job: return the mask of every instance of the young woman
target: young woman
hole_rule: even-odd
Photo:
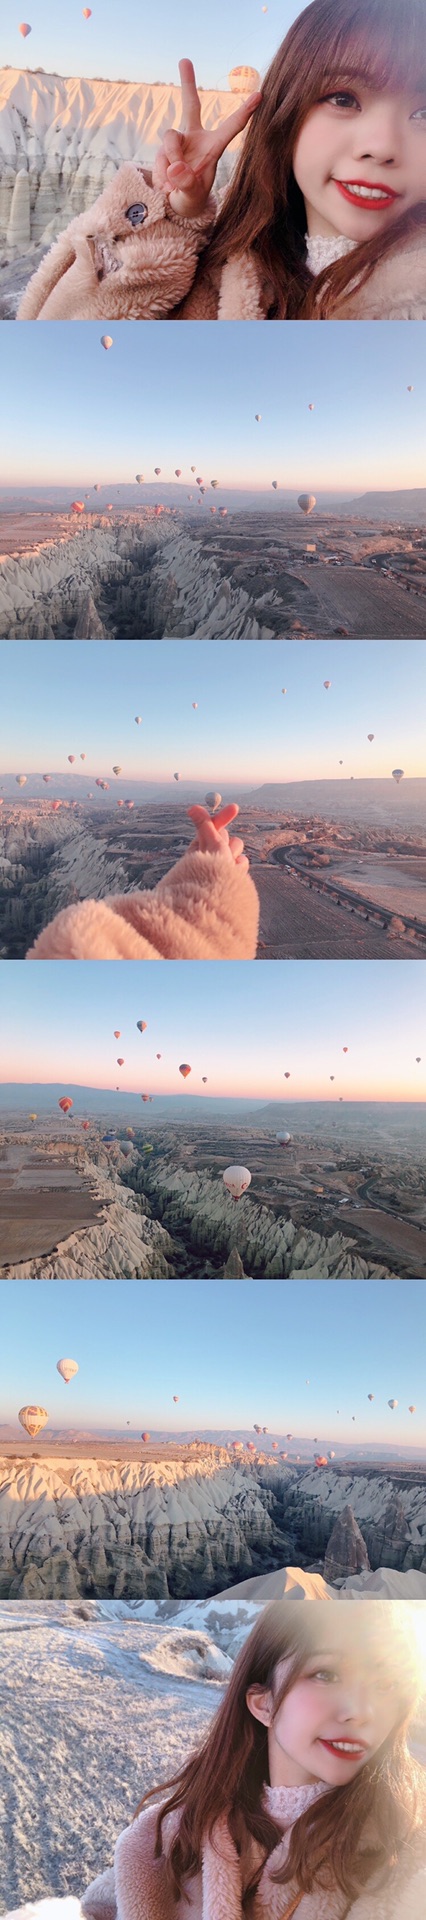
[[[146,1793],[132,1825],[118,1838],[114,1868],[92,1883],[81,1904],[87,1920],[236,1920],[289,1920],[296,1913],[306,1920],[424,1920],[426,1893],[425,1777],[409,1756],[405,1737],[420,1691],[418,1657],[408,1603],[282,1600],[265,1609],[238,1658],[228,1689],[202,1748],[162,1790],[161,1808],[146,1807],[152,1795]]]
[[[212,818],[203,806],[194,806],[188,810],[196,830],[196,837],[184,854],[154,888],[96,900],[86,899],[59,912],[37,939],[26,959],[252,959],[256,958],[259,918],[259,902],[241,837],[228,834],[228,825],[239,813],[238,805],[230,803]]]
[[[183,132],[167,131],[151,175],[132,163],[123,166],[92,209],[77,217],[45,258],[25,292],[17,318],[64,319],[162,318],[217,319],[426,318],[426,0],[313,0],[299,16],[277,52],[259,93],[243,104],[214,133],[203,130],[193,67],[188,60],[181,63]],[[217,202],[212,193],[218,163],[227,146],[250,123],[230,185]]]

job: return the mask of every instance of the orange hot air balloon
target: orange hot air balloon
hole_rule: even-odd
[[[58,1101],[58,1105],[61,1110],[66,1114],[73,1106],[73,1100],[68,1096],[64,1096]]]
[[[117,1038],[121,1037],[121,1031],[119,1030],[114,1030],[114,1037]]]
[[[46,1425],[49,1416],[46,1410],[39,1406],[33,1406],[27,1405],[19,1411],[18,1418],[20,1422],[31,1438],[36,1436],[41,1429]]]
[[[327,1456],[314,1456],[316,1468],[327,1467],[328,1463]]]
[[[30,24],[24,22],[19,25],[19,31],[22,37],[25,38],[31,33],[32,29]]]
[[[87,20],[91,17],[92,17],[92,10],[89,8],[85,8],[81,11],[83,12],[83,17],[86,21]]]
[[[52,803],[52,807],[51,810],[56,812],[60,809],[61,805],[62,804],[60,800],[56,800]]]
[[[147,1028],[147,1023],[143,1020],[141,1020],[136,1023],[138,1029],[142,1034]]]
[[[71,512],[78,515],[84,513],[85,509],[84,502],[79,501],[75,501],[71,503]]]
[[[141,1434],[141,1438],[144,1443],[145,1443],[149,1442],[150,1438],[150,1433],[146,1431],[145,1431]]]
[[[191,1071],[191,1066],[186,1063],[184,1063],[179,1066],[179,1071],[182,1077],[185,1079],[188,1077]]]

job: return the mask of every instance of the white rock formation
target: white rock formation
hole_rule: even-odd
[[[219,1255],[224,1262],[236,1245],[247,1275],[262,1278],[391,1278],[388,1268],[367,1260],[358,1252],[355,1240],[337,1230],[328,1240],[320,1233],[296,1227],[291,1218],[275,1214],[265,1206],[258,1204],[247,1195],[239,1201],[237,1222],[235,1204],[224,1188],[221,1175],[214,1179],[207,1173],[168,1163],[162,1159],[148,1169],[141,1169],[140,1180],[144,1190],[151,1198],[156,1211],[169,1225],[171,1231],[187,1226],[193,1251],[200,1253],[200,1267],[212,1255]]]
[[[71,77],[7,68],[0,73],[0,151],[2,186],[0,205],[0,245],[6,243],[10,230],[14,185],[18,173],[27,172],[31,194],[31,242],[49,241],[77,214],[91,205],[124,160],[150,167],[165,130],[181,125],[181,99],[179,86]],[[202,93],[203,127],[213,129],[232,111],[233,99],[228,90],[207,90]]]
[[[3,1278],[38,1279],[67,1279],[174,1278],[174,1250],[169,1234],[156,1222],[141,1211],[140,1202],[117,1181],[113,1163],[102,1152],[80,1163],[90,1180],[91,1192],[105,1202],[98,1218],[92,1225],[70,1235],[59,1243],[58,1251],[49,1256],[2,1269]]]

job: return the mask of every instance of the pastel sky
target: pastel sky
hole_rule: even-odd
[[[276,326],[268,335],[257,325],[223,327],[193,322],[167,329],[160,323],[117,322],[111,328],[114,346],[106,353],[100,344],[103,327],[98,321],[42,327],[5,326],[2,331],[2,418],[1,485],[72,485],[78,498],[96,482],[118,485],[133,482],[138,471],[153,483],[156,464],[163,470],[157,494],[179,466],[183,478],[175,493],[185,501],[193,463],[209,485],[212,476],[220,481],[216,504],[231,487],[263,489],[272,500],[271,481],[276,478],[281,489],[298,492],[359,492],[373,488],[408,488],[425,485],[426,366],[421,328],[397,322],[387,327],[357,322]],[[307,538],[315,539],[315,515],[311,516]],[[135,498],[143,502],[143,488],[135,488]]]
[[[259,0],[215,0],[214,11],[199,5],[199,0],[149,0],[93,0],[92,17],[86,24],[79,0],[67,0],[66,8],[55,0],[28,0],[28,17],[33,33],[24,41],[18,33],[19,15],[17,5],[5,0],[2,27],[2,57],[3,63],[32,69],[42,64],[46,71],[141,81],[178,82],[178,59],[189,55],[195,63],[199,84],[207,88],[227,88],[229,70],[236,64],[249,63],[264,71],[290,25],[303,9],[297,0],[270,0],[266,15]]]
[[[115,762],[122,767],[116,794],[123,795],[127,779],[170,781],[170,800],[177,798],[173,772],[179,769],[182,781],[243,782],[251,788],[262,782],[310,779],[389,778],[389,817],[403,817],[405,787],[391,782],[392,767],[402,765],[406,775],[426,775],[424,716],[426,709],[426,641],[359,642],[341,641],[227,643],[226,648],[207,642],[107,642],[100,655],[97,643],[63,643],[58,650],[46,643],[2,643],[2,736],[0,784],[5,773],[27,772],[26,801],[31,795],[31,772],[69,773],[68,753],[75,752],[74,780],[83,800],[95,777],[109,777]],[[142,726],[135,726],[135,714],[141,715]],[[78,756],[86,752],[84,768]]]
[[[275,1432],[297,1435],[317,1436],[318,1442],[384,1442],[423,1447],[426,1443],[425,1343],[426,1329],[426,1287],[418,1281],[369,1282],[368,1290],[353,1282],[244,1283],[244,1292],[237,1284],[201,1282],[77,1282],[55,1286],[41,1281],[1,1283],[2,1359],[1,1422],[12,1420],[24,1403],[45,1405],[54,1426],[131,1428],[137,1436],[142,1429],[186,1430],[252,1427],[255,1421]],[[70,1355],[79,1363],[79,1373],[67,1387],[56,1371],[56,1360]],[[398,1398],[399,1408],[390,1412],[387,1399]],[[361,1291],[365,1294],[365,1311],[359,1311]],[[416,1405],[416,1416],[409,1416],[408,1405]]]
[[[61,1082],[109,1088],[151,1093],[202,1093],[202,1076],[208,1075],[208,1096],[241,1094],[264,1099],[363,1099],[400,1101],[423,1100],[426,1062],[426,962],[355,961],[213,962],[136,963],[92,962],[81,967],[71,962],[18,965],[4,968],[0,1011],[0,1053],[2,1082]],[[192,1074],[185,1082],[178,1071],[182,1061],[191,1064]],[[147,1032],[141,1038],[136,1025],[139,1018],[147,1021]],[[124,1057],[124,1068],[116,1070],[117,1055]],[[120,1042],[114,1041],[114,1028],[120,1028]]]

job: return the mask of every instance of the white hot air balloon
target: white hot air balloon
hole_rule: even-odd
[[[235,1201],[239,1199],[248,1188],[251,1182],[252,1177],[250,1172],[246,1167],[238,1165],[231,1165],[223,1172],[223,1180],[227,1189]]]
[[[108,351],[112,347],[113,343],[113,338],[107,334],[101,335],[101,343],[105,351]]]
[[[222,797],[220,793],[212,790],[205,794],[205,803],[210,809],[212,813],[217,811],[221,804]]]
[[[309,515],[313,510],[316,504],[316,497],[312,494],[301,494],[298,498],[298,506],[305,515]]]
[[[229,84],[231,92],[239,94],[248,97],[260,88],[260,76],[258,71],[252,67],[247,65],[234,67],[229,74]]]
[[[58,1372],[67,1384],[75,1377],[79,1370],[78,1363],[74,1360],[70,1358],[61,1358],[56,1364]]]
[[[388,1405],[391,1410],[395,1410],[398,1405],[398,1400],[396,1399],[392,1399],[388,1400]]]

